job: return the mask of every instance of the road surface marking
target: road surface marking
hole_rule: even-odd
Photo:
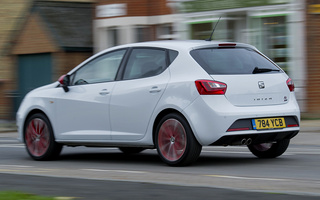
[[[23,144],[0,144],[0,148],[25,148],[25,145]]]
[[[6,167],[13,168],[11,167],[24,168],[30,168],[35,166],[31,166],[19,165],[0,165],[0,167]]]
[[[1,138],[0,142],[3,143],[12,142],[16,143],[20,141],[18,139],[14,140],[10,139],[6,139],[2,140]]]
[[[274,181],[289,181],[289,179],[281,179],[271,178],[267,178],[251,177],[247,177],[235,176],[219,175],[203,175],[206,176],[212,177],[223,178],[234,179],[249,180],[259,180]]]
[[[121,170],[112,170],[96,169],[82,169],[80,170],[88,171],[103,172],[110,172],[125,173],[133,173],[137,174],[146,173],[148,172],[139,171],[135,171]]]

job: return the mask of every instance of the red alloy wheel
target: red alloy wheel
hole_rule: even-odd
[[[180,159],[183,156],[186,149],[187,143],[187,137],[186,132],[183,126],[178,120],[174,119],[167,119],[161,126],[158,135],[158,139],[159,149],[164,158],[170,161],[176,161]]]
[[[48,126],[45,121],[39,118],[35,118],[31,120],[27,126],[25,134],[25,140],[27,148],[29,152],[32,156],[39,157],[43,156],[47,151],[50,145],[50,134]]]

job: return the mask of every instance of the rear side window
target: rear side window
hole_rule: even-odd
[[[178,52],[173,50],[168,50],[169,54],[169,63],[171,64],[175,59],[178,55]]]
[[[135,48],[137,49],[133,49],[129,57],[124,73],[123,79],[125,80],[150,77],[157,75],[161,73],[165,70],[167,66],[166,61],[166,52],[164,49],[142,48]]]
[[[247,48],[208,48],[204,49],[197,49],[190,52],[191,55],[204,70],[209,74],[244,74],[265,73],[277,73],[282,72],[276,65],[271,62],[266,58],[257,52],[251,49]]]

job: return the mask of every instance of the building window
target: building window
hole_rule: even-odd
[[[157,26],[157,39],[163,40],[167,40],[174,39],[172,33],[172,24],[161,24]]]
[[[195,39],[204,40],[210,37],[210,35],[212,31],[212,23],[200,23],[198,24],[191,24],[191,39]]]
[[[191,38],[194,39],[204,40],[209,39],[215,26],[215,29],[211,39],[213,40],[226,41],[232,41],[230,42],[236,41],[236,34],[240,34],[236,26],[236,23],[239,23],[240,19],[239,21],[237,17],[230,16],[232,17],[224,17],[223,19],[215,21],[209,22],[195,22],[191,24]]]
[[[108,41],[109,47],[115,46],[119,45],[119,32],[117,28],[112,28],[108,29]]]
[[[139,26],[137,27],[136,28],[136,41],[139,42],[150,41],[151,39],[151,37],[150,33],[151,35],[150,27],[144,26]]]
[[[287,72],[288,64],[288,46],[287,42],[288,38],[287,31],[287,26],[285,22],[286,18],[285,16],[281,16],[277,17],[271,17],[263,18],[262,21],[263,30],[262,33],[264,35],[263,40],[263,48],[269,57],[274,61],[283,69]]]

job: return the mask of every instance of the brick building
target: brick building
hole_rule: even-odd
[[[94,46],[96,52],[112,46],[129,43],[155,40],[170,39],[174,39],[173,30],[174,15],[171,8],[168,5],[168,0],[97,0],[95,8],[94,29]]]
[[[306,50],[307,69],[306,74],[307,72],[306,89],[307,93],[306,116],[314,118],[314,117],[319,118],[320,116],[320,0],[307,0],[306,3],[306,36],[307,40],[306,45]]]
[[[60,75],[64,74],[87,58],[91,56],[93,51],[92,42],[92,32],[93,4],[89,2],[46,1],[38,1],[33,1],[27,16],[19,32],[14,39],[14,43],[11,47],[11,52],[12,56],[16,61],[14,69],[15,79],[15,95],[11,99],[13,112],[15,112],[23,98],[28,92],[37,87],[56,81]]]
[[[21,25],[25,16],[31,5],[32,0],[1,0],[0,3],[0,119],[14,118],[14,114],[12,108],[13,104],[12,103],[12,91],[14,90],[16,81],[15,80],[15,72],[14,68],[15,64],[15,61],[11,54],[10,50],[12,45],[12,39],[16,36],[19,31]]]

